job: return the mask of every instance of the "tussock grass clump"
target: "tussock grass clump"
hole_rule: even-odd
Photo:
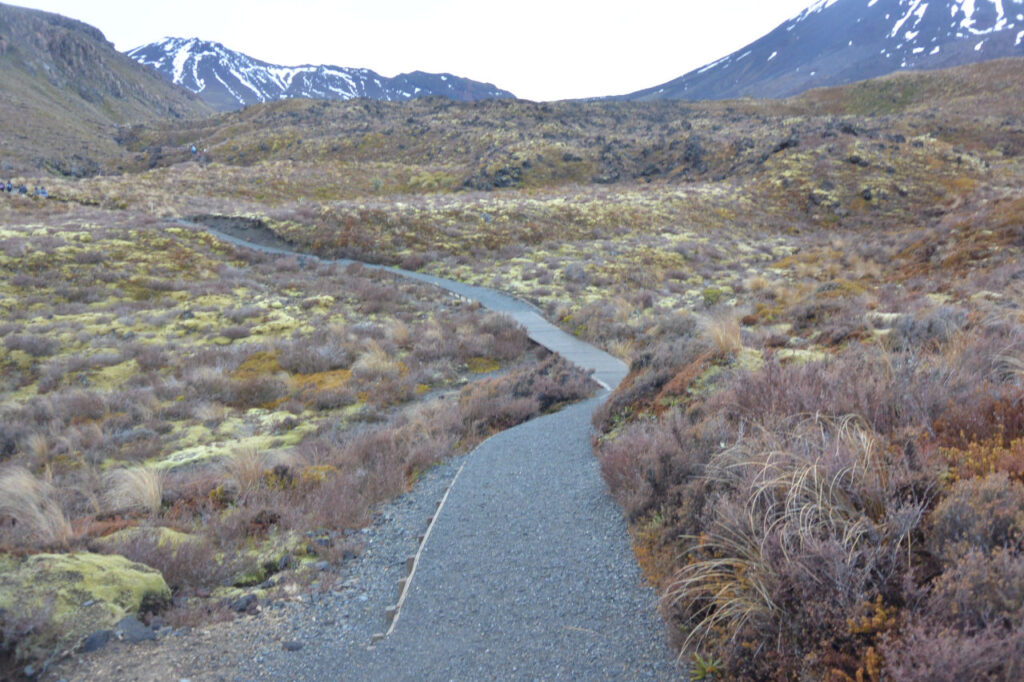
[[[264,482],[264,472],[269,468],[266,454],[255,448],[243,448],[222,459],[221,464],[229,481],[235,490],[236,498],[244,500],[255,494],[262,486]]]
[[[729,491],[728,502],[713,508],[702,535],[690,537],[687,558],[666,591],[667,607],[681,609],[693,623],[683,647],[699,647],[715,637],[714,651],[721,645],[715,636],[725,627],[739,643],[783,636],[794,659],[801,659],[824,641],[830,650],[857,656],[856,638],[848,630],[847,620],[876,595],[899,591],[898,581],[907,567],[911,543],[923,516],[925,499],[900,499],[896,483],[908,480],[903,472],[894,471],[875,437],[852,418],[834,422],[818,419],[792,425],[784,434],[757,434],[710,458],[704,475]],[[754,672],[765,669],[730,647],[728,659]],[[813,643],[802,652],[800,641]]]
[[[364,380],[375,381],[381,381],[395,378],[407,370],[405,365],[391,355],[377,342],[368,338],[364,343],[365,349],[352,365],[352,371],[354,375]]]
[[[155,514],[160,511],[163,498],[164,475],[161,471],[144,467],[135,467],[110,471],[105,476],[105,500],[109,508],[116,510],[136,508]]]
[[[17,544],[43,546],[66,543],[72,536],[72,529],[57,499],[56,490],[52,484],[38,478],[22,467],[9,466],[0,471],[0,519],[4,520],[1,533]]]
[[[724,355],[731,355],[737,353],[742,347],[739,322],[735,316],[725,313],[711,317],[705,324],[705,332],[716,349]]]

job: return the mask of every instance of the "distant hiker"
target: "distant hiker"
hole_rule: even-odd
[[[28,191],[28,189],[24,184],[20,184],[22,185],[19,185],[18,190],[19,195],[27,195]]]
[[[191,154],[194,155],[197,153],[197,148],[193,143],[190,148]]]
[[[42,198],[48,198],[48,193],[44,186],[40,186],[38,193],[38,195]]]
[[[11,181],[6,182],[6,192],[11,193],[15,190]]]

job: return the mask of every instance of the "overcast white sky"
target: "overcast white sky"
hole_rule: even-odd
[[[53,11],[97,26],[122,51],[169,36],[215,40],[258,59],[282,65],[317,64],[370,68],[386,76],[413,70],[450,73],[492,83],[526,99],[550,100],[626,93],[665,82],[727,54],[752,41],[812,4],[814,0],[628,0],[616,3],[599,0],[363,0],[164,0],[157,2],[132,0],[14,0],[13,4]]]

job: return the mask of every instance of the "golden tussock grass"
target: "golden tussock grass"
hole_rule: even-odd
[[[616,357],[627,362],[631,360],[636,350],[637,344],[633,339],[617,339],[609,342],[609,352]]]
[[[408,348],[412,342],[412,335],[408,326],[401,320],[396,319],[391,321],[388,327],[388,336],[391,341],[401,348]]]
[[[221,464],[226,476],[236,489],[239,498],[244,499],[250,496],[258,490],[263,482],[263,475],[269,464],[266,455],[261,451],[255,448],[250,447],[238,450],[223,459]]]
[[[56,492],[53,485],[34,476],[26,469],[19,467],[11,467],[0,473],[0,518],[7,517],[13,521],[16,530],[34,544],[47,545],[66,542],[72,536],[72,528],[56,498]]]
[[[160,511],[163,496],[164,476],[161,471],[143,467],[112,470],[104,477],[107,488],[104,498],[110,509],[123,509],[127,508],[142,509],[154,514]]]
[[[751,293],[758,293],[767,290],[770,284],[768,279],[764,275],[757,274],[746,278],[742,284],[744,290]]]
[[[742,347],[739,321],[735,315],[730,312],[717,315],[706,320],[704,330],[708,338],[721,353],[728,355],[736,354]]]
[[[381,379],[398,377],[404,370],[404,365],[398,360],[393,358],[375,340],[369,339],[365,343],[365,351],[352,366],[352,374],[363,379],[374,378]]]

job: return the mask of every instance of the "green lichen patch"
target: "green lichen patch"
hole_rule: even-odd
[[[15,655],[23,659],[45,658],[58,651],[72,647],[80,639],[97,630],[111,627],[124,616],[161,608],[170,600],[170,591],[159,571],[116,555],[101,555],[89,553],[69,554],[38,554],[19,561],[0,574],[0,611],[6,619],[21,618],[35,626],[32,632],[17,643]]]

